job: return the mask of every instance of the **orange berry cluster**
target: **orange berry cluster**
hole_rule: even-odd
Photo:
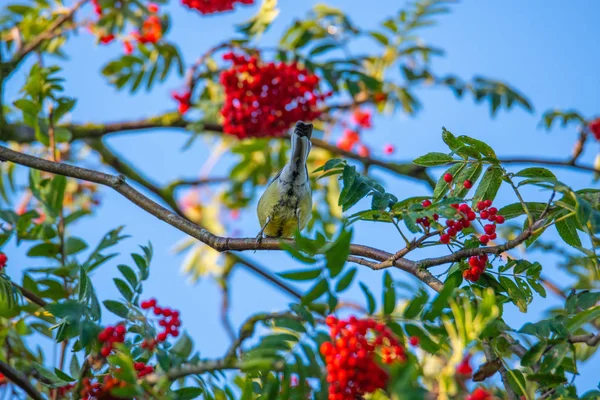
[[[329,400],[353,400],[386,386],[389,378],[387,373],[376,361],[376,355],[378,350],[383,363],[390,364],[396,361],[404,361],[406,357],[405,351],[391,330],[384,325],[370,318],[366,319],[358,319],[352,316],[347,320],[339,320],[333,316],[327,316],[326,323],[330,329],[331,342],[324,342],[319,349],[325,360],[328,374],[326,379],[329,384]]]
[[[83,379],[83,387],[80,393],[82,400],[116,400],[120,398],[110,394],[110,391],[114,388],[122,388],[126,386],[126,382],[118,379],[109,375],[106,375],[102,383],[98,382],[91,383],[88,377]]]
[[[123,324],[120,324],[116,326],[108,326],[98,334],[98,340],[103,343],[101,354],[103,357],[107,357],[111,352],[113,348],[114,343],[123,343],[125,338],[126,329]]]

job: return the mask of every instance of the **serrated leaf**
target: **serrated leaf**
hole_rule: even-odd
[[[571,217],[558,221],[555,224],[556,229],[562,239],[569,245],[577,248],[582,246],[582,244],[577,231],[577,222],[575,216],[571,216]]]
[[[475,203],[482,200],[494,200],[499,189],[502,183],[502,178],[504,173],[501,167],[492,165],[486,170],[477,188],[475,193],[473,202]]]
[[[431,152],[423,156],[417,158],[413,160],[413,163],[418,165],[425,166],[435,166],[444,165],[454,161],[454,158],[449,155],[444,153],[435,152]]]
[[[515,176],[521,177],[534,178],[556,178],[556,176],[549,170],[545,168],[537,167],[532,167],[530,168],[526,168],[516,173]]]
[[[457,138],[462,142],[467,144],[476,150],[484,156],[491,158],[496,159],[496,155],[494,151],[490,146],[483,142],[479,140],[465,135],[462,135]]]

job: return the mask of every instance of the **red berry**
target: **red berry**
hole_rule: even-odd
[[[360,144],[357,148],[357,154],[362,157],[366,158],[370,156],[370,152],[369,148],[365,145],[364,144]]]
[[[470,212],[470,208],[467,204],[463,203],[464,204],[460,204],[459,209],[458,207],[459,211],[460,211],[465,214],[468,214],[469,210]]]
[[[434,213],[433,216],[432,216],[435,221],[437,221],[439,219],[439,215]]]
[[[488,219],[489,217],[489,212],[484,210],[480,212],[480,218],[484,219]]]
[[[3,252],[0,252],[0,270],[6,266],[8,258],[7,257]]]
[[[496,207],[492,207],[488,210],[490,214],[491,215],[496,215],[498,211]]]
[[[455,225],[455,221],[451,219],[447,219],[449,220],[446,220],[446,225],[449,227],[453,227]]]
[[[444,173],[443,180],[447,183],[451,183],[453,179],[453,178],[452,174],[448,173],[446,173],[445,175]]]
[[[440,242],[444,244],[448,244],[450,241],[450,235],[446,234],[442,234],[440,237]]]
[[[467,217],[469,221],[472,221],[476,219],[476,215],[475,212],[471,211],[470,211],[467,213]]]
[[[493,234],[496,230],[496,226],[492,224],[488,224],[484,226],[484,231],[489,235]]]
[[[140,307],[143,309],[148,309],[152,307],[149,301],[143,301],[142,303],[141,301]]]
[[[422,206],[426,208],[430,206],[431,206],[432,202],[429,200],[425,200],[421,203],[422,205]]]
[[[496,233],[492,233],[494,234],[489,235],[490,240],[495,240],[497,238],[497,234]]]
[[[156,299],[151,299],[150,298],[149,303],[151,307],[155,307],[157,303]]]
[[[163,332],[157,335],[157,339],[159,342],[163,342],[165,341],[167,337],[167,333]]]
[[[489,241],[490,240],[489,236],[484,234],[485,235],[481,235],[479,239],[481,243],[481,244],[486,245]]]
[[[386,144],[384,147],[384,154],[389,155],[393,154],[395,150],[395,149],[394,145],[390,144]]]
[[[124,335],[126,331],[126,329],[124,325],[117,325],[115,329],[115,333],[118,335]]]
[[[456,228],[452,227],[447,230],[447,234],[451,236],[452,237],[456,236],[457,232],[458,232]]]
[[[154,313],[155,315],[159,315],[162,314],[162,308],[158,307],[155,307],[154,309]]]
[[[471,189],[473,185],[471,181],[469,180],[465,180],[463,184],[464,188]]]
[[[496,215],[495,223],[496,222],[498,224],[503,224],[505,222],[505,218],[504,217],[500,215]]]
[[[105,330],[102,330],[98,335],[98,340],[101,342],[106,342],[109,338],[109,336]]]
[[[174,337],[178,337],[179,335],[179,331],[176,329],[171,329],[170,334]]]
[[[488,199],[489,200],[484,200],[484,204],[486,208],[490,207],[492,205],[492,201]]]
[[[481,211],[485,209],[486,207],[484,202],[483,201],[479,201],[481,202],[478,202],[476,206],[479,211]]]
[[[134,368],[136,371],[140,371],[144,369],[145,368],[145,364],[142,362],[135,362],[134,364]]]
[[[107,357],[110,353],[111,351],[111,347],[103,346],[101,350],[101,354],[103,357]]]
[[[189,0],[182,0],[183,4],[192,9],[199,11],[202,15],[233,10],[235,3],[246,4],[253,4],[254,0]]]
[[[162,310],[162,315],[166,317],[168,317],[172,315],[172,310],[168,309],[170,308],[166,308]]]
[[[154,3],[149,3],[151,4],[148,4],[147,8],[150,13],[157,13],[159,8],[158,9],[158,5]]]
[[[327,316],[325,321],[328,326],[331,327],[335,326],[338,322],[337,318],[335,316],[331,315]]]

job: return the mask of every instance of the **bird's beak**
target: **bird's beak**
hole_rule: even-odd
[[[290,161],[294,163],[298,161],[305,164],[311,147],[311,143],[310,141],[313,129],[313,125],[309,123],[305,123],[301,121],[297,122],[293,133],[291,137],[292,147],[291,157]]]

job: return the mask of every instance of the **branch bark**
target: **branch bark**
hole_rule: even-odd
[[[261,250],[282,250],[281,245],[282,240],[267,238],[258,243],[255,238],[232,238],[218,236],[165,208],[142,194],[129,185],[125,183],[125,178],[62,163],[57,163],[11,150],[0,145],[0,159],[5,160],[47,172],[97,183],[112,188],[141,208],[179,230],[201,241],[219,252],[232,251]],[[437,291],[441,290],[443,284],[426,270],[419,267],[416,262],[404,259],[394,261],[394,267],[407,271]],[[353,243],[350,247],[350,254],[382,262],[392,257],[391,253],[368,246]]]
[[[41,395],[24,374],[15,370],[8,364],[0,360],[0,372],[16,385],[25,391],[29,396],[35,400],[44,400],[45,398]]]

